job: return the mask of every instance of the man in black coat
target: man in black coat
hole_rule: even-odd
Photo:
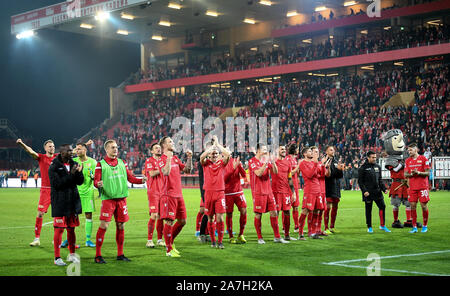
[[[55,265],[64,266],[67,264],[60,258],[60,246],[64,229],[67,230],[68,245],[70,253],[67,261],[76,262],[79,260],[75,255],[75,227],[79,225],[78,215],[82,213],[82,208],[77,186],[82,184],[84,180],[82,172],[82,166],[72,160],[72,147],[68,144],[64,144],[60,146],[60,153],[53,161],[49,168],[49,176],[51,187],[51,201],[52,217],[54,217],[54,237]]]
[[[325,233],[327,234],[336,233],[335,226],[336,217],[337,217],[338,206],[341,196],[341,192],[340,182],[343,177],[343,172],[345,165],[337,161],[335,157],[335,151],[334,146],[329,145],[331,146],[327,146],[325,150],[327,159],[331,159],[330,168],[330,176],[325,177],[326,195],[326,207],[324,215]],[[331,221],[330,218],[330,210],[331,212]],[[328,228],[329,222],[330,220],[330,225]]]
[[[380,225],[380,229],[389,232],[391,231],[385,227],[385,205],[383,193],[387,194],[387,190],[382,181],[381,172],[381,168],[376,161],[376,152],[370,151],[366,154],[367,158],[365,162],[360,168],[358,174],[358,183],[362,193],[362,198],[365,203],[365,208],[366,222],[369,233],[373,233],[372,224],[372,206],[374,201],[379,209]]]

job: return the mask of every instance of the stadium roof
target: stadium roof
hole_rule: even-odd
[[[318,0],[265,0],[144,0],[70,0],[61,3],[19,14],[11,17],[11,34],[16,35],[29,30],[36,30],[48,28],[64,31],[138,43],[144,43],[150,40],[153,35],[158,34],[168,38],[185,36],[187,31],[194,34],[204,30],[212,31],[242,25],[245,18],[252,19],[258,22],[285,18],[288,12],[312,13],[317,5],[325,5],[330,8],[342,7],[344,0],[330,0],[326,1]],[[101,11],[110,13],[110,18],[103,21],[96,19]],[[166,25],[170,22],[170,27]]]

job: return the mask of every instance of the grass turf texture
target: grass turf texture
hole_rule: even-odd
[[[106,233],[102,250],[103,256],[108,264],[100,265],[94,263],[95,248],[85,247],[84,214],[80,218],[81,225],[76,229],[77,241],[81,246],[77,251],[81,258],[81,275],[86,276],[108,275],[159,276],[171,275],[184,276],[221,276],[225,275],[240,276],[328,276],[332,275],[349,276],[366,276],[366,267],[371,263],[364,260],[348,263],[362,268],[329,265],[325,263],[355,259],[365,259],[371,253],[376,253],[382,256],[395,256],[381,260],[381,275],[431,275],[450,274],[450,252],[435,253],[418,256],[410,256],[396,257],[396,255],[413,254],[450,250],[450,238],[448,231],[450,224],[450,192],[431,192],[429,227],[429,233],[408,234],[410,228],[392,229],[392,208],[388,197],[385,198],[387,227],[391,229],[392,233],[386,233],[378,229],[379,223],[378,210],[375,204],[373,211],[373,222],[374,234],[367,234],[365,225],[364,208],[359,191],[345,191],[339,207],[336,227],[340,232],[320,240],[293,241],[289,244],[273,244],[273,235],[268,213],[263,215],[262,230],[266,245],[258,245],[253,220],[251,194],[249,190],[245,190],[248,206],[247,226],[244,234],[248,242],[244,245],[232,245],[228,243],[228,234],[224,236],[225,250],[212,249],[209,244],[200,244],[194,235],[195,231],[195,222],[200,200],[198,189],[183,189],[188,215],[187,224],[175,241],[177,249],[181,252],[182,258],[169,258],[165,256],[165,251],[161,246],[150,249],[145,247],[147,239],[148,205],[146,191],[141,189],[132,189],[127,200],[130,219],[125,226],[125,241],[124,252],[133,262],[116,262],[115,225],[113,221]],[[39,194],[39,189],[4,189],[0,190],[0,276],[66,275],[66,267],[58,267],[53,264],[53,230],[50,210],[44,217],[40,247],[30,247],[29,243],[34,239],[34,226]],[[96,209],[92,237],[94,242],[99,223],[100,200],[96,199]],[[235,208],[233,220],[234,232],[239,230],[239,213]],[[403,205],[400,211],[400,219],[404,221],[405,213]],[[62,249],[61,255],[65,260],[68,253],[68,249]],[[418,221],[422,221],[422,210],[418,207]],[[298,237],[293,232],[293,224],[291,219],[291,236]],[[156,243],[156,229],[153,239]],[[281,234],[281,220],[280,216],[279,222]]]

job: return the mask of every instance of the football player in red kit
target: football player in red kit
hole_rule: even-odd
[[[256,150],[256,154],[253,158],[249,160],[249,171],[251,180],[250,181],[253,200],[254,205],[253,209],[255,214],[254,223],[258,238],[258,244],[265,244],[261,231],[261,222],[262,214],[268,212],[270,213],[270,219],[272,228],[274,232],[274,242],[279,243],[289,243],[289,242],[280,237],[276,205],[275,199],[272,192],[270,181],[270,171],[277,172],[277,167],[273,157],[270,157],[266,145],[258,144]]]
[[[205,191],[205,213],[208,217],[208,228],[211,239],[211,246],[223,249],[224,224],[223,215],[226,211],[225,196],[225,185],[224,176],[225,168],[229,161],[230,157],[229,151],[222,146],[218,141],[217,136],[213,136],[212,145],[204,152],[200,155],[200,161],[203,167],[204,181],[203,187]],[[216,216],[216,220],[218,236],[217,244],[215,238],[214,216]],[[224,158],[219,158],[221,153]]]
[[[299,163],[297,159],[297,156],[299,152],[299,149],[295,143],[288,146],[288,155],[285,157],[291,162],[291,179],[292,183],[291,190],[294,194],[294,201],[292,204],[292,215],[294,223],[294,232],[298,232],[299,224],[299,215],[298,208],[300,204],[299,191],[300,187],[299,176]]]
[[[321,226],[322,218],[323,214],[327,207],[326,198],[325,199],[326,194],[326,190],[325,177],[329,177],[331,173],[330,170],[331,159],[326,156],[321,159],[319,163],[320,170],[319,168],[320,173],[318,176],[320,185],[320,189],[321,193],[320,195],[323,204],[323,208],[319,212],[319,216],[316,220],[317,226],[315,223],[316,230],[314,231],[320,235],[329,236],[321,230]],[[311,147],[313,153],[313,157],[319,159],[320,152],[318,147],[315,146]],[[321,168],[325,166],[325,169]]]
[[[429,160],[424,156],[418,154],[418,149],[417,144],[413,143],[407,146],[410,157],[405,160],[405,177],[409,179],[409,200],[411,207],[411,209],[413,228],[409,233],[417,233],[417,215],[416,208],[417,202],[420,202],[422,208],[423,218],[423,224],[421,232],[427,232],[428,230],[427,225],[429,213],[427,205],[430,200],[428,191],[429,187],[428,179],[431,166],[430,168]]]
[[[289,181],[289,177],[291,173],[291,164],[290,160],[286,158],[286,146],[279,146],[278,151],[278,156],[276,162],[277,172],[272,172],[272,189],[275,199],[277,206],[277,212],[283,211],[282,220],[285,240],[297,240],[290,237],[289,233],[290,227],[290,210],[294,201],[294,197],[293,193],[290,188]]]
[[[247,206],[245,197],[243,191],[241,180],[246,180],[246,174],[239,157],[230,160],[225,168],[225,173],[224,177],[225,183],[226,217],[226,225],[230,240],[230,243],[238,243],[242,244],[247,242],[243,234],[247,220]],[[239,234],[236,240],[233,236],[233,232],[232,228],[233,220],[232,221],[234,205],[236,205],[240,213],[240,218],[239,223],[240,225]]]

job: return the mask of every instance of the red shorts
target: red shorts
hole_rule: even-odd
[[[116,222],[121,222],[119,223],[127,222],[129,219],[127,206],[126,202],[126,198],[119,198],[117,199],[112,199],[102,200],[101,210],[100,215],[100,220],[108,222],[110,222],[113,216]]]
[[[262,214],[271,211],[276,211],[276,202],[274,197],[271,193],[270,195],[266,194],[255,194],[253,199],[254,207],[254,212]]]
[[[247,206],[245,197],[243,193],[236,193],[238,194],[225,195],[226,211],[228,213],[232,213],[234,209],[234,205],[236,205],[239,209],[244,208],[248,207]]]
[[[323,198],[321,193],[313,193],[311,194],[304,194],[303,202],[302,204],[302,208],[306,208],[310,211],[315,210],[313,209],[319,210],[323,210],[324,208],[324,198]]]
[[[161,195],[157,194],[150,194],[149,196],[148,194],[149,208],[149,213],[159,213],[159,208]]]
[[[181,220],[185,220],[187,216],[186,215],[186,209],[184,199],[181,197],[174,197],[166,195],[162,195],[160,199],[160,218],[163,219],[167,219],[174,220],[176,219]]]
[[[209,216],[213,216],[215,214],[222,214],[226,212],[226,207],[224,191],[215,191],[205,190],[205,214]]]
[[[51,203],[51,188],[41,187],[40,192],[40,197],[38,205],[38,211],[42,212],[47,213],[49,207]]]
[[[332,197],[326,197],[326,202],[333,203],[338,203],[340,202],[340,198]]]
[[[80,224],[79,220],[78,215],[73,214],[69,217],[54,217],[53,221],[53,225],[54,227],[65,228],[69,227],[72,228],[79,226]]]
[[[403,198],[407,198],[408,196],[408,187],[405,185],[399,186],[403,183],[399,182],[397,182],[393,181],[390,187],[389,196],[392,197],[397,196],[395,197]],[[394,190],[398,187],[400,187],[396,190]]]
[[[409,196],[408,201],[411,202],[417,203],[419,201],[422,203],[426,203],[429,201],[430,201],[428,189],[418,190],[413,190],[409,189]]]
[[[287,211],[291,209],[291,197],[289,193],[273,193],[275,194],[276,206],[277,211]]]
[[[295,199],[293,203],[292,202],[292,207],[299,207],[300,204],[299,191],[298,189],[294,189],[295,197],[294,195]]]

